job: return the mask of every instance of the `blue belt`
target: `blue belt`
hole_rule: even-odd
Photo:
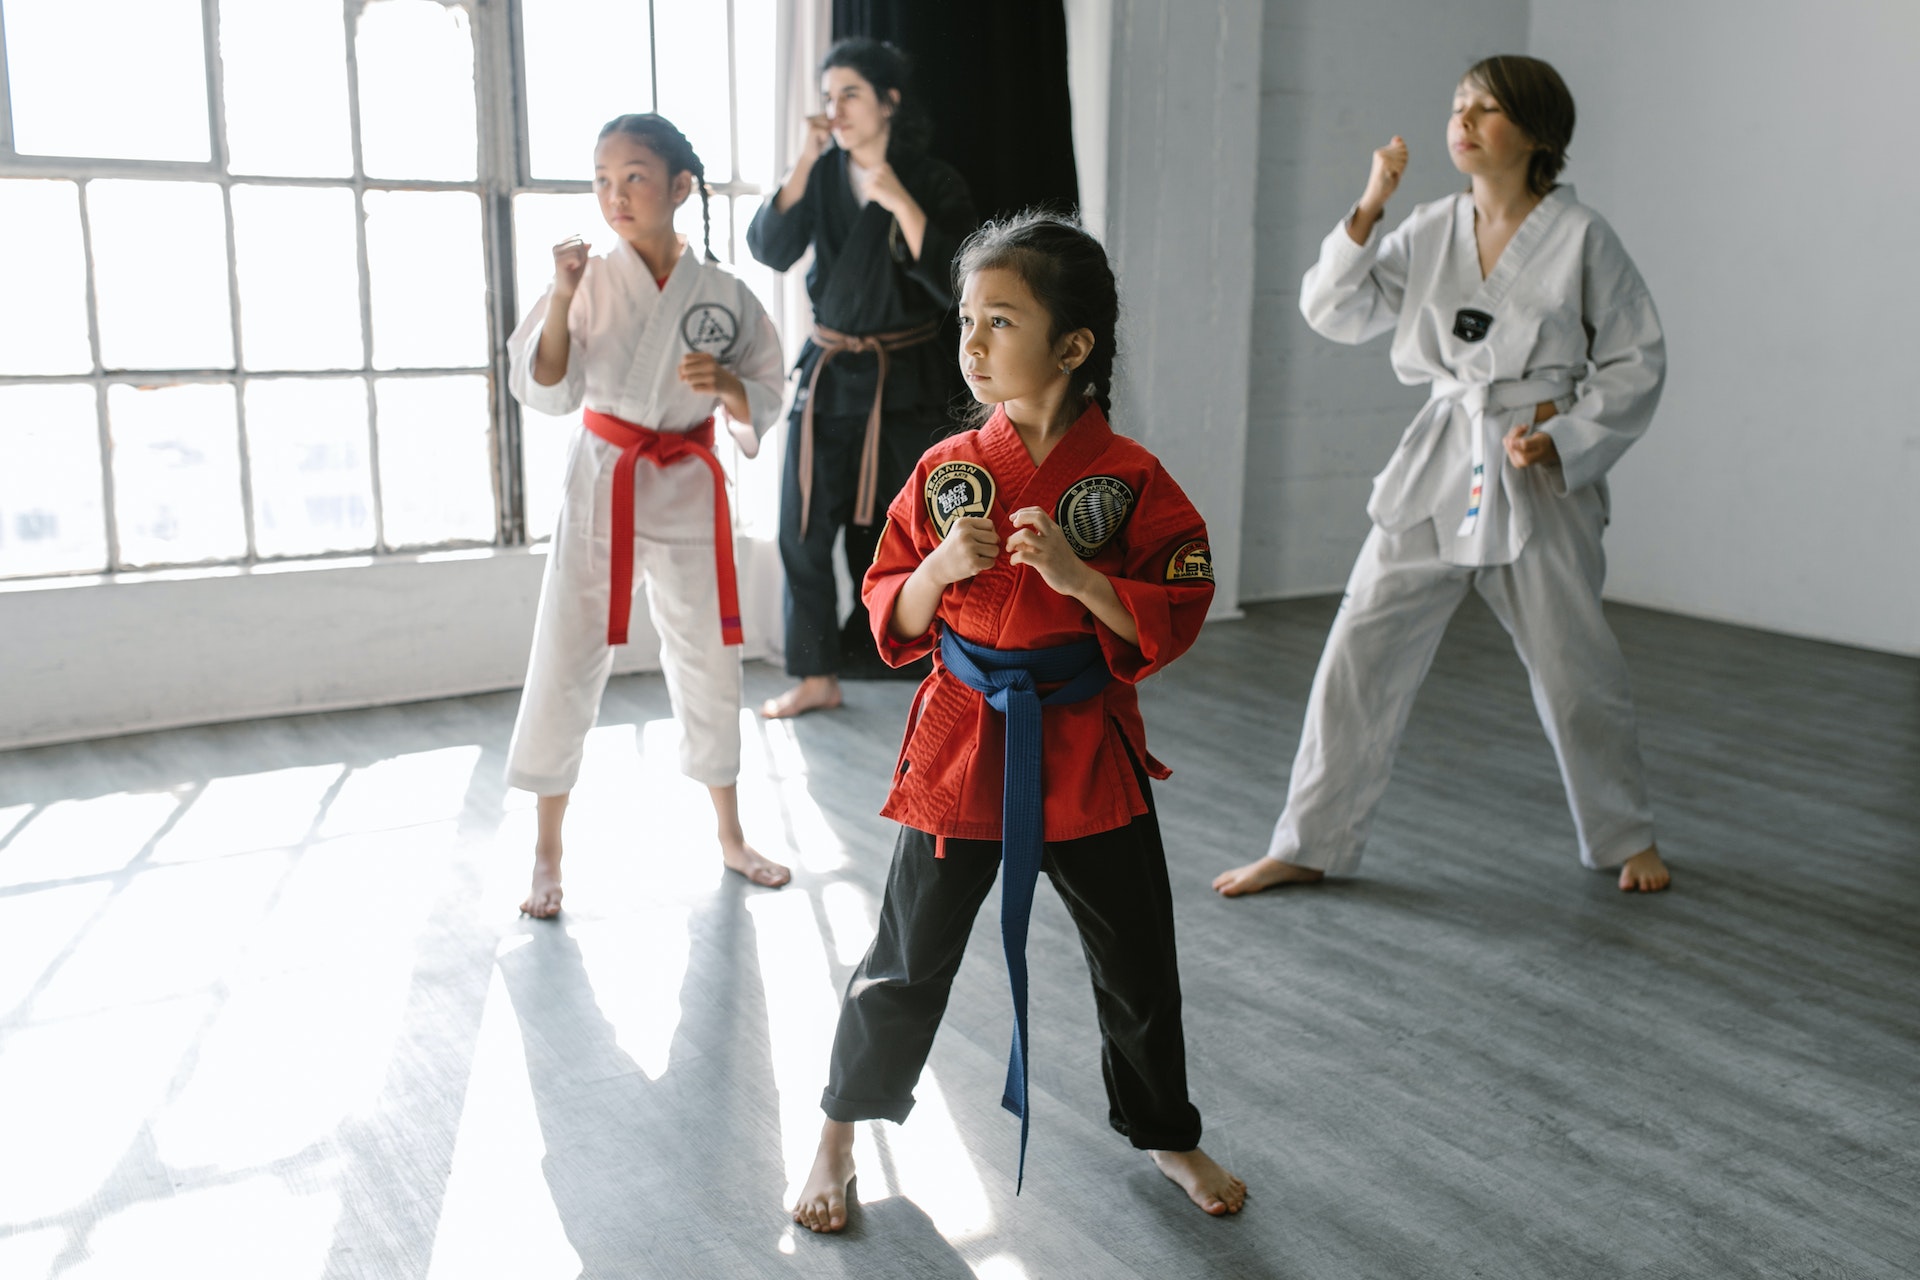
[[[1016,1018],[1002,1106],[1020,1118],[1021,1132],[1016,1194],[1022,1185],[1029,1126],[1027,1053],[1028,995],[1026,948],[1030,915],[1044,848],[1042,765],[1042,707],[1083,702],[1100,692],[1112,678],[1097,640],[1044,649],[998,650],[968,641],[943,627],[940,650],[944,666],[965,685],[977,691],[1005,717],[1005,760],[1003,797],[1001,932]],[[1053,692],[1041,696],[1038,684],[1061,683]]]

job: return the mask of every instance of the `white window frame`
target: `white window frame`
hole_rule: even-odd
[[[239,482],[246,543],[242,556],[138,567],[137,571],[365,557],[367,548],[325,554],[261,555],[257,548],[244,386],[252,378],[359,378],[367,391],[369,464],[374,521],[374,555],[490,546],[513,547],[528,544],[520,409],[507,392],[507,338],[518,320],[512,211],[514,197],[522,193],[589,193],[590,180],[533,179],[530,167],[521,0],[439,0],[468,12],[473,38],[478,144],[477,179],[469,181],[371,179],[364,173],[356,44],[357,22],[366,0],[341,0],[353,175],[342,179],[233,174],[229,166],[218,28],[219,0],[200,0],[211,152],[207,162],[23,156],[14,149],[5,42],[4,0],[0,0],[0,177],[69,180],[81,187],[80,213],[91,373],[0,375],[0,386],[79,384],[95,389],[107,577],[135,570],[122,561],[113,480],[108,388],[114,385],[228,384],[235,388]],[[234,364],[232,369],[165,370],[107,369],[101,361],[92,242],[85,187],[94,180],[118,178],[192,180],[219,184],[222,193]],[[354,193],[362,364],[351,370],[251,370],[244,366],[231,189],[237,185],[349,189]],[[367,191],[455,191],[481,197],[490,356],[484,365],[438,368],[375,369],[364,197]],[[492,540],[452,540],[397,548],[387,541],[381,483],[375,383],[380,379],[478,374],[488,378],[496,529]],[[735,0],[678,0],[684,3],[725,3],[727,11],[730,181],[709,184],[713,199],[728,201],[728,256],[735,260],[744,229],[732,215],[735,197],[767,195],[771,186],[739,180],[739,106]],[[653,103],[658,104],[657,52],[652,41],[655,0],[647,0]],[[103,573],[91,568],[63,573],[22,575],[0,580],[12,584]]]

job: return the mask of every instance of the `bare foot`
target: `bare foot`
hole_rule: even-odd
[[[760,710],[761,717],[769,719],[792,718],[814,710],[827,710],[839,707],[843,701],[838,676],[805,676],[800,683],[777,697],[763,701]]]
[[[543,846],[537,846],[530,893],[520,906],[520,911],[529,916],[542,919],[552,918],[560,912],[563,893],[560,871],[561,854],[557,846],[550,850]]]
[[[1162,1173],[1181,1187],[1195,1204],[1211,1215],[1220,1216],[1239,1212],[1247,1198],[1247,1187],[1240,1179],[1223,1168],[1199,1148],[1184,1152],[1153,1150],[1150,1155]]]
[[[765,857],[741,839],[722,839],[723,861],[729,869],[742,875],[752,883],[766,887],[775,888],[785,885],[791,878],[790,869]]]
[[[854,1138],[854,1124],[829,1120],[824,1125],[816,1158],[792,1212],[792,1220],[817,1233],[839,1232],[846,1225],[848,1188],[855,1172],[852,1150]]]
[[[1223,896],[1234,897],[1261,891],[1271,887],[1293,883],[1314,883],[1323,879],[1324,874],[1321,870],[1298,865],[1263,856],[1254,862],[1222,873],[1213,880],[1212,887]]]
[[[1628,859],[1622,866],[1618,884],[1622,891],[1655,892],[1667,889],[1671,880],[1670,872],[1661,859],[1656,846],[1652,846]]]

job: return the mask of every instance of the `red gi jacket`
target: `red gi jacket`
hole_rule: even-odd
[[[1005,719],[940,663],[936,629],[904,644],[893,639],[888,626],[899,591],[958,516],[991,515],[1002,544],[1014,531],[1012,512],[1040,505],[1062,525],[1074,550],[1110,579],[1140,633],[1138,648],[1118,637],[1075,599],[1053,592],[1036,569],[1010,564],[1004,551],[993,567],[945,589],[935,616],[967,640],[1001,649],[1047,648],[1097,637],[1115,679],[1094,699],[1044,710],[1044,839],[1059,842],[1119,828],[1148,810],[1128,752],[1158,779],[1170,771],[1147,753],[1135,684],[1184,653],[1201,627],[1215,589],[1204,521],[1178,485],[1146,448],[1113,432],[1098,406],[1090,406],[1037,470],[1002,410],[980,429],[961,433],[930,448],[889,508],[887,523],[862,589],[880,652],[895,667],[932,651],[936,667],[917,692],[883,815],[938,836],[998,840],[1001,835]]]

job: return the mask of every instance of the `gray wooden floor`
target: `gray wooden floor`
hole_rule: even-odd
[[[1107,1128],[1086,972],[1062,907],[1043,891],[1033,934],[1036,1117],[1025,1194],[1012,1195],[1017,1124],[997,1108],[1010,1023],[995,928],[979,927],[909,1124],[862,1126],[862,1206],[842,1239],[791,1230],[781,1204],[810,1151],[837,995],[868,937],[893,835],[876,816],[911,686],[854,684],[844,712],[747,730],[749,835],[798,867],[787,891],[759,891],[718,872],[703,794],[679,777],[661,681],[637,676],[611,686],[569,827],[569,909],[556,924],[517,918],[531,834],[530,802],[499,782],[514,695],[155,734],[0,755],[0,1277],[395,1277],[1590,1277],[1897,1276],[1920,1266],[1920,663],[1624,609],[1613,612],[1634,673],[1672,893],[1630,898],[1578,865],[1556,775],[1511,649],[1477,602],[1457,618],[1417,711],[1361,877],[1232,903],[1210,894],[1211,875],[1260,851],[1277,809],[1332,599],[1257,607],[1144,691],[1152,746],[1176,771],[1159,792],[1179,916],[1191,1077],[1211,1150],[1253,1188],[1240,1218],[1206,1219]],[[747,682],[755,700],[783,682],[756,665]]]

